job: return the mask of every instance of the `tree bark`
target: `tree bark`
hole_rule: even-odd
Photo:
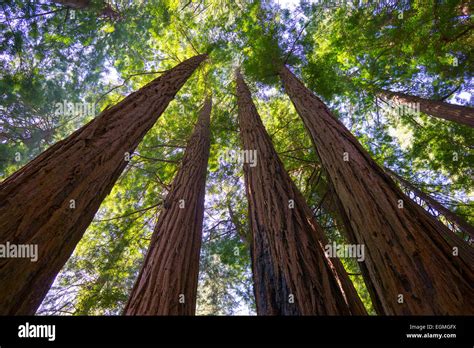
[[[345,237],[350,244],[357,244],[357,240],[353,230],[352,229],[350,221],[345,212],[343,206],[330,182],[331,181],[326,181],[326,192],[320,192],[320,195],[324,194],[328,198],[323,198],[322,207],[332,215],[335,220],[338,229]],[[379,315],[386,315],[380,299],[377,294],[375,286],[372,281],[365,262],[357,262],[366,287],[372,302],[372,305],[375,311]]]
[[[34,313],[46,294],[59,271],[72,253],[102,202],[127,164],[127,153],[131,154],[147,132],[153,125],[185,82],[206,56],[200,55],[187,60],[162,75],[138,91],[133,93],[116,105],[103,111],[100,115],[65,139],[55,144],[0,184],[0,244],[33,244],[38,246],[38,262],[18,258],[0,259],[0,315],[30,315]]]
[[[474,228],[466,221],[460,216],[445,207],[435,199],[421,190],[415,186],[409,181],[405,179],[393,171],[387,168],[384,169],[396,180],[399,181],[401,185],[405,187],[418,197],[425,201],[429,206],[433,208],[441,214],[452,223],[463,233],[470,236],[470,238],[474,240]]]
[[[420,112],[436,117],[466,125],[474,128],[474,108],[452,104],[444,102],[426,99],[415,96],[402,93],[383,90],[379,90],[379,96],[383,99],[391,101],[397,104],[419,103]]]
[[[237,91],[240,132],[244,151],[257,151],[256,166],[251,167],[249,163],[244,163],[244,170],[249,210],[249,215],[252,238],[252,263],[257,310],[258,315],[331,315],[366,314],[366,311],[343,267],[338,259],[326,257],[324,248],[328,243],[321,229],[317,224],[308,205],[285,170],[262,123],[251,97],[250,92],[239,72],[237,72]]]
[[[124,310],[125,315],[195,315],[199,265],[199,260],[202,232],[206,176],[210,145],[210,132],[209,128],[212,99],[208,98],[200,112],[199,118],[192,136],[189,141],[179,170],[168,195],[153,234],[149,250],[138,278],[131,293],[129,300]]]
[[[421,315],[474,314],[474,297],[472,297],[474,280],[473,264],[474,258],[472,249],[414,202],[404,195],[388,175],[381,169],[340,121],[333,117],[326,105],[299,81],[284,65],[279,71],[284,87],[309,133],[317,152],[348,218],[357,242],[366,246],[365,262],[373,284],[386,314],[417,314]]]

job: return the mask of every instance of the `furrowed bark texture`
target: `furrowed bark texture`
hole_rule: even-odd
[[[50,287],[55,277],[72,253],[102,202],[127,164],[125,153],[132,153],[146,133],[150,129],[185,82],[206,56],[202,55],[189,59],[168,71],[138,91],[133,93],[116,105],[103,111],[100,115],[65,139],[55,144],[0,184],[0,244],[38,244],[38,262],[31,262],[27,259],[12,258],[0,260],[0,315],[27,315],[34,314]],[[74,200],[75,208],[71,208],[71,200]]]
[[[402,93],[382,90],[378,94],[384,99],[389,100],[397,104],[415,103],[419,103],[420,111],[426,114],[436,117],[466,125],[474,128],[474,108],[452,104],[444,102],[426,99],[415,96]]]
[[[311,137],[317,152],[350,222],[357,243],[365,245],[365,262],[373,284],[386,314],[474,314],[474,301],[473,292],[474,276],[472,267],[474,258],[472,249],[414,202],[404,195],[392,180],[374,161],[342,123],[332,116],[326,105],[299,81],[286,67],[282,66],[279,73],[286,91],[303,121]],[[399,199],[403,200],[403,208],[398,207]],[[453,248],[458,248],[459,255],[454,255]]]
[[[168,195],[153,234],[149,250],[139,275],[124,311],[124,315],[195,315],[199,265],[199,259],[202,234],[206,177],[208,160],[210,148],[210,132],[209,128],[212,99],[208,98],[203,107],[193,133],[189,141],[179,170]]]
[[[239,72],[237,72],[237,84],[238,110],[241,138],[244,150],[257,151],[256,165],[252,168],[249,163],[244,164],[246,190],[249,206],[249,217],[253,240],[251,253],[257,309],[258,315],[313,315],[366,314],[365,309],[343,267],[337,258],[326,258],[323,247],[328,244],[323,232],[316,222],[309,207],[285,170],[275,150],[252,101],[250,92]],[[290,200],[294,200],[294,207],[290,208]]]
[[[320,191],[320,195],[324,194],[323,198],[322,207],[331,214],[334,218],[339,231],[340,230],[350,244],[357,244],[357,240],[351,226],[350,221],[345,213],[344,208],[330,182],[326,182],[325,193]],[[371,299],[373,308],[378,315],[386,315],[371,278],[366,265],[363,261],[358,263],[361,274]]]

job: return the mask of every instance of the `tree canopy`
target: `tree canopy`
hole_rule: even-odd
[[[469,3],[463,0],[427,1],[342,2],[335,5],[330,1],[201,0],[93,1],[81,8],[56,1],[30,1],[6,0],[1,3],[0,24],[0,180],[5,179],[43,151],[167,70],[195,54],[208,53],[209,58],[188,81],[131,156],[131,161],[106,199],[41,306],[38,314],[100,315],[121,313],[140,268],[162,205],[178,167],[206,94],[212,92],[214,103],[211,120],[211,151],[209,160],[204,222],[204,234],[201,255],[197,313],[204,315],[253,314],[255,310],[250,263],[248,214],[241,164],[222,161],[222,155],[240,148],[237,118],[234,72],[237,67],[242,68],[265,126],[286,169],[302,193],[331,241],[343,241],[344,237],[328,198],[328,181],[302,123],[279,81],[275,66],[283,62],[292,68],[313,91],[324,100],[379,164],[395,172],[469,222],[474,224],[473,187],[473,128],[417,112],[396,113],[380,94],[381,90],[396,91],[429,99],[474,107],[472,86],[474,37]],[[356,260],[342,259],[369,313],[375,313]],[[413,194],[414,199],[465,239],[470,239],[451,226],[441,214]]]

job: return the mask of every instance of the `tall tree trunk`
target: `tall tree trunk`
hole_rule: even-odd
[[[139,275],[124,311],[124,315],[194,315],[195,313],[203,219],[206,176],[210,145],[210,132],[209,128],[211,108],[211,99],[207,98],[201,112],[194,131],[189,141],[179,170],[168,195],[153,234],[150,247]]]
[[[239,71],[237,73],[237,90],[240,131],[244,151],[256,151],[257,155],[255,167],[245,163],[244,168],[251,231],[253,240],[251,253],[257,309],[258,315],[313,315],[366,314],[365,309],[343,267],[338,258],[328,259],[323,248],[328,244],[323,232],[316,222],[309,207],[285,170],[262,123],[251,97],[250,92]]]
[[[206,56],[200,55],[187,60],[162,75],[138,91],[133,93],[116,105],[103,111],[100,115],[65,139],[55,144],[0,184],[0,244],[32,244],[38,246],[38,262],[32,262],[28,259],[10,258],[0,260],[0,315],[33,314],[43,299],[59,271],[72,253],[102,202],[127,164],[128,154],[132,153],[146,133],[150,129],[185,82]]]
[[[335,220],[338,229],[345,237],[350,244],[357,244],[357,240],[351,226],[350,221],[345,212],[343,206],[338,197],[330,181],[326,180],[324,183],[326,187],[318,193],[323,197],[321,204],[322,208],[329,212]],[[367,268],[366,264],[363,262],[357,262],[366,287],[372,302],[372,305],[375,311],[379,315],[386,315],[382,306],[380,298],[379,298]]]
[[[415,96],[402,93],[383,90],[379,90],[379,96],[383,99],[391,101],[397,104],[418,103],[420,111],[429,115],[469,126],[474,128],[474,108],[452,104],[444,102],[426,99]]]
[[[357,240],[350,224],[350,221],[345,213],[344,209],[335,191],[327,177],[327,173],[323,174],[324,170],[320,169],[320,173],[316,176],[311,176],[309,184],[310,190],[317,193],[320,198],[319,207],[331,215],[334,220],[338,231],[344,236],[348,243],[353,244],[357,244]],[[366,265],[364,261],[358,261],[360,272],[370,297],[371,297],[372,307],[378,315],[385,315],[384,309],[378,296]]]
[[[425,201],[429,206],[433,208],[441,214],[454,225],[463,233],[469,236],[474,240],[474,228],[468,223],[462,217],[451,211],[445,207],[435,199],[421,190],[415,186],[409,181],[405,179],[393,171],[387,168],[384,169],[396,180],[399,181],[401,185],[409,190],[418,197]]]
[[[474,300],[473,294],[474,274],[472,267],[474,259],[473,250],[414,202],[404,195],[388,175],[381,169],[340,121],[333,117],[326,105],[299,81],[283,64],[278,72],[285,88],[310,135],[317,152],[343,207],[358,243],[366,246],[365,261],[373,284],[386,314],[474,314]]]

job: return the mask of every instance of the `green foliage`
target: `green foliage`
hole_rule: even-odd
[[[6,178],[54,143],[64,138],[89,121],[105,108],[118,102],[181,61],[198,53],[209,53],[209,59],[186,84],[134,153],[132,160],[105,201],[45,300],[39,313],[85,315],[120,314],[143,261],[161,204],[174,177],[201,104],[208,93],[213,95],[211,155],[209,159],[205,218],[199,282],[198,313],[208,315],[255,313],[249,252],[249,231],[242,169],[238,164],[221,161],[225,151],[240,149],[234,87],[234,69],[241,66],[266,128],[285,167],[304,195],[330,240],[342,243],[344,239],[333,212],[323,206],[328,181],[321,169],[316,152],[294,108],[281,88],[277,74],[278,64],[288,64],[324,100],[379,164],[396,170],[472,222],[474,218],[472,202],[472,149],[473,129],[424,115],[405,115],[398,117],[387,113],[384,101],[376,97],[378,88],[392,89],[428,98],[457,101],[462,92],[469,92],[473,72],[471,20],[463,1],[432,1],[393,2],[391,6],[326,8],[324,4],[304,2],[292,9],[283,8],[272,1],[185,0],[113,1],[113,7],[121,16],[114,18],[100,15],[103,2],[95,1],[90,8],[75,11],[54,3],[7,0],[1,4],[0,31],[0,179]],[[369,312],[373,314],[371,302],[356,263],[345,259],[344,264]],[[56,114],[56,104],[64,102],[92,104],[95,114]]]

